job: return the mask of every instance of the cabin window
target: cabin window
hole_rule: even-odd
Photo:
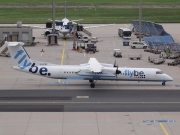
[[[156,71],[156,74],[164,74],[164,72],[162,71]]]

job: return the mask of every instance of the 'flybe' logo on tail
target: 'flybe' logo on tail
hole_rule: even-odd
[[[16,59],[20,56],[23,55],[20,59],[19,58],[18,64],[21,64],[24,60],[23,66],[20,67],[21,70],[22,68],[22,70],[31,65],[31,62],[28,63],[27,58],[26,60],[27,55],[25,54],[23,56],[24,51],[25,50],[19,50],[18,52],[17,50],[16,56],[15,54],[14,59]]]
[[[132,77],[137,78],[145,78],[145,75],[143,71],[139,71],[133,70],[134,71],[129,70],[125,70],[123,73],[123,75]]]

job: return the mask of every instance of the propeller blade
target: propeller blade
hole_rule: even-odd
[[[114,67],[118,67],[116,65],[116,61],[115,59],[114,66]]]

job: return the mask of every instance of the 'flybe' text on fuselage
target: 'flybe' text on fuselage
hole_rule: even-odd
[[[124,76],[127,76],[137,78],[145,78],[145,75],[143,71],[130,70],[126,69],[123,73]]]

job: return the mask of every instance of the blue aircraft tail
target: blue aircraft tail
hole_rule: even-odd
[[[7,45],[8,43],[7,47],[8,45],[8,49],[10,53],[12,61],[13,61],[13,67],[18,67],[22,70],[26,68],[27,67],[31,66],[33,62],[32,61],[26,51],[23,47],[24,43],[20,42],[6,42]]]

